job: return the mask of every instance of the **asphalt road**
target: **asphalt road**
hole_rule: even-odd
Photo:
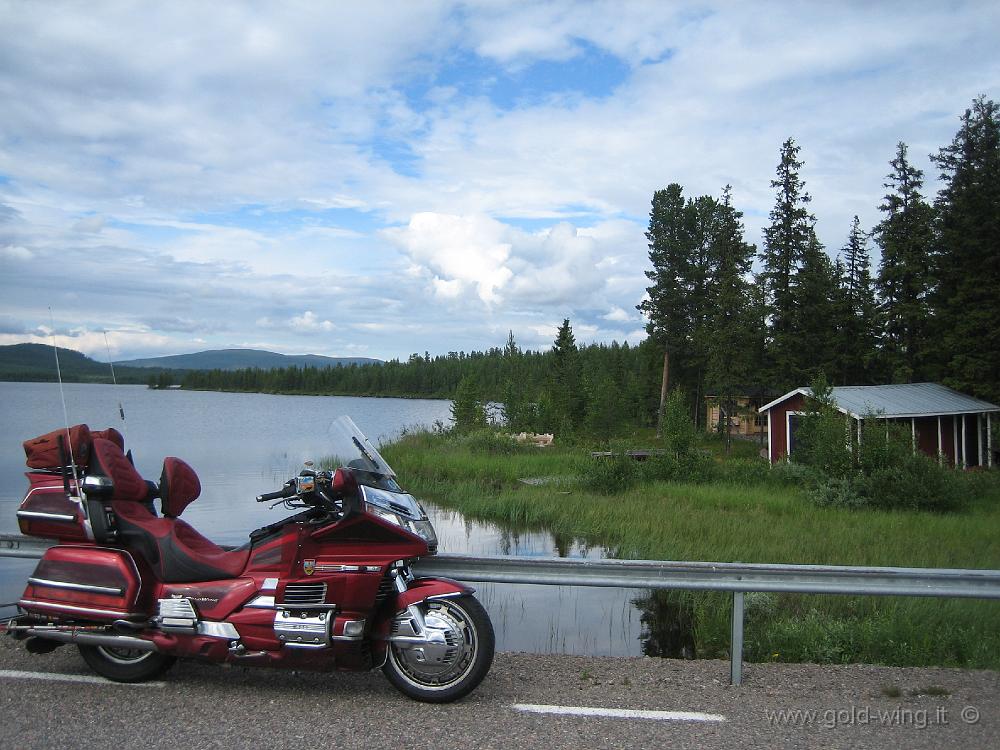
[[[1000,673],[858,666],[746,665],[743,687],[728,686],[728,662],[498,654],[492,671],[478,690],[461,702],[440,706],[417,703],[398,694],[378,672],[367,674],[312,674],[179,663],[154,685],[128,686],[94,680],[72,645],[46,655],[31,655],[6,636],[0,638],[0,745],[13,748],[72,748],[81,747],[154,748],[422,748],[475,750],[525,748],[552,750],[590,748],[821,748],[825,747],[1000,748]],[[549,713],[551,707],[673,712],[667,715],[587,716]],[[709,714],[708,720],[676,716],[676,711]]]

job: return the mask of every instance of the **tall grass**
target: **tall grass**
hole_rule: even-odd
[[[996,474],[960,477],[966,502],[964,512],[948,514],[905,510],[857,510],[813,505],[793,474],[791,479],[747,457],[720,462],[710,481],[684,482],[646,479],[596,491],[579,482],[590,459],[588,450],[553,447],[544,449],[489,445],[488,441],[417,433],[384,448],[407,489],[443,506],[457,509],[469,516],[515,528],[540,529],[606,547],[619,558],[963,568],[1000,568],[1000,483]],[[748,609],[747,657],[756,660],[867,662],[907,665],[955,665],[1000,669],[1000,602],[960,600],[799,595],[753,595],[760,605]],[[670,592],[664,596],[679,598],[694,615],[697,655],[722,657],[728,654],[729,598],[707,593],[693,595]],[[548,483],[535,487],[517,480],[544,476]]]

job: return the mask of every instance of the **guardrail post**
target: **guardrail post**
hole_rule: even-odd
[[[735,686],[741,685],[742,679],[744,614],[744,591],[733,591],[733,598],[731,640],[731,684]]]

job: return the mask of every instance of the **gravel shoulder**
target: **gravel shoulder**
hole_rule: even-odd
[[[3,745],[21,748],[77,747],[111,743],[120,748],[230,748],[263,741],[275,746],[386,747],[408,743],[444,748],[613,748],[628,747],[729,748],[838,748],[842,747],[973,748],[1000,747],[1000,672],[950,669],[900,668],[859,665],[746,664],[742,687],[728,685],[729,662],[633,658],[605,658],[499,653],[488,677],[476,692],[459,703],[442,706],[415,703],[396,693],[379,673],[335,675],[221,667],[182,661],[164,677],[162,687],[139,688],[109,684],[79,684],[9,676],[15,670],[61,674],[90,674],[74,648],[65,646],[48,655],[34,656],[4,636],[0,645],[0,725]],[[529,714],[514,710],[515,703],[648,710],[693,711],[724,715],[726,721],[705,723]]]

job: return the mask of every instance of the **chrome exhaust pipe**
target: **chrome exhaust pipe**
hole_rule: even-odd
[[[158,651],[157,646],[151,640],[122,635],[110,635],[81,632],[77,630],[63,629],[28,628],[25,633],[30,636],[67,643],[118,648],[126,648],[147,651]]]

